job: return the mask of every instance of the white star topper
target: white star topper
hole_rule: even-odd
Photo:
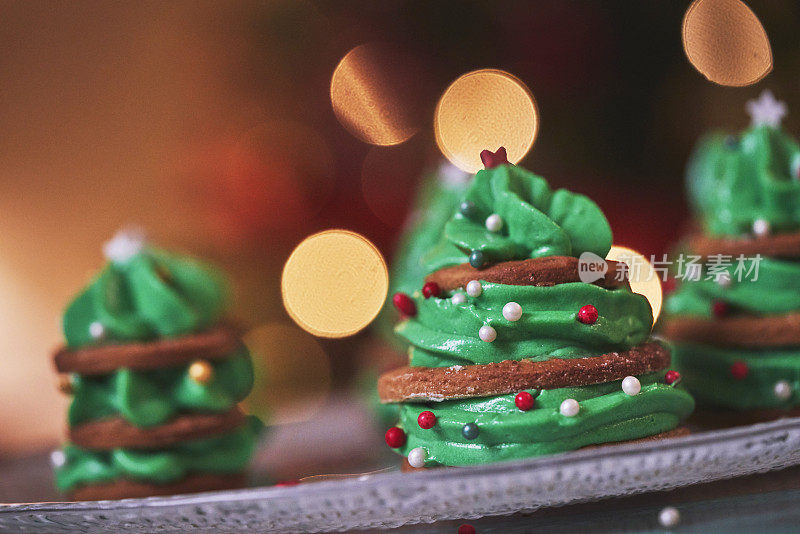
[[[746,109],[751,118],[751,125],[756,126],[764,124],[768,125],[774,128],[780,127],[781,120],[788,112],[786,104],[783,102],[775,99],[771,91],[767,89],[760,94],[759,99],[749,100],[746,105]]]
[[[144,249],[147,241],[143,229],[138,227],[126,227],[119,230],[112,239],[104,244],[103,250],[105,257],[114,263],[121,264],[126,263]]]

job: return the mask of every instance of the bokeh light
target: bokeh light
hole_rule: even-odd
[[[502,145],[506,148],[510,163],[517,163],[525,156],[533,145],[538,131],[539,117],[537,105],[532,93],[522,81],[507,72],[494,69],[483,69],[464,74],[452,83],[441,96],[435,111],[434,126],[437,144],[444,155],[455,165],[467,172],[474,173],[483,168],[480,158],[480,152],[485,149],[494,151]]]
[[[350,133],[367,143],[386,146],[399,144],[407,140],[417,132],[419,128],[419,72],[413,59],[401,51],[380,43],[367,43],[354,48],[347,53],[335,68],[331,79],[330,96],[334,112],[341,123]]]
[[[250,331],[244,338],[245,343],[252,354],[255,371],[254,388],[245,402],[249,410],[264,418],[269,424],[283,424],[308,420],[321,408],[328,397],[331,385],[331,365],[327,354],[314,337],[291,324],[274,322],[259,327]]]
[[[653,324],[658,320],[662,306],[662,286],[659,274],[645,256],[630,248],[614,245],[605,259],[624,262],[628,267],[628,273],[631,290],[644,296],[648,299],[653,313]]]
[[[282,275],[281,286],[284,306],[295,322],[305,330],[317,336],[336,338],[355,334],[369,324],[377,315],[385,301],[388,290],[388,274],[385,260],[376,247],[361,235],[345,230],[329,230],[309,236],[295,248],[285,264]]]
[[[771,48],[768,37],[758,18],[749,7],[739,0],[695,0],[688,9],[684,17],[682,35],[684,50],[691,64],[710,81],[724,86],[745,86],[753,84],[765,77],[772,69],[773,64]]]

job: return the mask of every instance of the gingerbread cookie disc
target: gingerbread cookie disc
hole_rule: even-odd
[[[201,474],[191,475],[172,483],[166,484],[156,484],[123,479],[104,484],[81,486],[70,492],[69,497],[76,501],[113,500],[131,498],[141,498],[153,496],[161,496],[241,488],[246,486],[246,477],[240,473],[226,475],[222,474]]]
[[[713,320],[687,317],[673,318],[664,326],[664,336],[675,340],[733,347],[753,348],[783,347],[800,345],[800,312],[786,315],[761,317],[745,316],[738,316]]]
[[[469,281],[476,280],[511,285],[550,286],[566,283],[581,282],[579,274],[580,262],[578,258],[561,256],[546,257],[502,262],[482,269],[477,269],[466,263],[438,270],[426,277],[425,282],[434,282],[443,290],[451,290],[466,286]],[[593,283],[606,288],[614,288],[628,285],[624,264],[607,259],[608,271]]]
[[[501,395],[518,392],[525,389],[552,389],[588,385],[618,380],[630,375],[637,375],[664,369],[669,366],[670,358],[668,350],[658,342],[649,342],[622,352],[614,352],[592,357],[539,361],[523,360],[518,361],[508,360],[489,364],[435,368],[423,367],[403,367],[383,374],[378,380],[378,391],[382,403],[439,401],[466,398]]]
[[[687,243],[689,250],[696,254],[706,257],[720,254],[735,257],[742,255],[746,257],[754,257],[758,254],[765,256],[784,258],[800,258],[800,232],[796,233],[785,233],[759,237],[739,238],[715,238],[700,234],[690,236]]]
[[[173,339],[164,339],[148,342],[95,346],[74,350],[62,348],[53,356],[57,371],[63,373],[77,373],[85,375],[94,375],[107,374],[121,368],[127,368],[135,370],[148,370],[185,365],[197,359],[213,360],[229,357],[241,344],[239,330],[229,325],[222,325],[208,331]]]
[[[137,427],[119,417],[106,418],[77,425],[69,429],[69,440],[80,447],[96,450],[109,450],[117,448],[130,448],[153,449],[165,447],[184,441],[203,438],[230,431],[242,425],[245,420],[244,414],[237,406],[223,413],[181,414],[164,424],[153,427]]]

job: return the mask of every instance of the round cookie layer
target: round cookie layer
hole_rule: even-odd
[[[223,413],[181,414],[164,424],[153,427],[136,427],[120,417],[106,418],[81,424],[69,429],[68,435],[71,442],[81,447],[94,450],[109,450],[117,448],[157,449],[185,441],[207,437],[230,431],[244,424],[245,416],[237,406]]]
[[[419,402],[501,395],[528,389],[551,389],[587,385],[618,380],[627,376],[647,373],[664,369],[670,365],[670,355],[668,350],[658,342],[647,342],[623,352],[613,352],[591,357],[566,359],[553,359],[536,362],[528,360],[510,360],[480,365],[445,367],[403,367],[383,374],[378,380],[378,391],[382,403],[411,401]]]
[[[481,269],[477,269],[466,263],[438,270],[426,277],[425,281],[437,283],[442,290],[451,290],[465,287],[471,280],[483,280],[488,282],[513,285],[551,286],[565,283],[582,282],[579,275],[580,263],[578,258],[562,256],[551,256],[538,258],[503,262]],[[608,270],[593,284],[607,288],[623,287],[628,285],[624,264],[611,260],[606,260]]]
[[[673,340],[701,343],[712,345],[751,348],[787,347],[800,345],[800,313],[761,317],[747,316],[738,316],[712,320],[688,317],[673,317],[664,326],[663,332],[666,337]]]
[[[54,360],[57,371],[63,373],[77,373],[85,375],[94,375],[107,374],[121,368],[127,368],[135,370],[148,370],[183,365],[198,359],[223,359],[234,353],[241,343],[239,331],[230,325],[222,325],[205,332],[172,339],[161,339],[149,342],[94,346],[75,350],[63,348],[56,352]]]
[[[800,258],[800,232],[796,233],[784,233],[760,237],[740,238],[716,238],[701,234],[696,234],[689,237],[687,242],[688,248],[695,254],[705,257],[719,254],[737,257],[741,254],[747,257],[758,255],[785,258]]]

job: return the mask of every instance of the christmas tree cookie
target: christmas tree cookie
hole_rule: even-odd
[[[766,416],[800,405],[800,291],[796,282],[800,277],[800,147],[779,125],[786,108],[766,90],[759,99],[748,104],[753,124],[739,135],[714,134],[701,141],[690,161],[687,174],[688,190],[700,230],[686,240],[689,253],[701,258],[702,271],[680,273],[681,284],[666,301],[664,333],[674,341],[675,363],[687,379],[687,386],[701,403],[740,410],[758,410]]]
[[[648,300],[630,291],[623,266],[609,260],[607,273],[591,283],[581,281],[578,258],[586,252],[604,258],[611,247],[612,234],[604,214],[589,198],[563,190],[553,191],[543,178],[508,163],[502,150],[481,153],[486,169],[477,173],[436,243],[422,258],[428,274],[422,287],[410,294],[404,292],[393,294],[393,302],[404,318],[395,331],[410,344],[408,366],[381,375],[378,387],[382,402],[401,404],[400,423],[386,432],[386,443],[407,458],[409,466],[465,465],[522,458],[572,450],[590,445],[680,434],[679,423],[693,410],[693,398],[677,387],[678,375],[669,369],[670,356],[666,347],[649,339],[653,318]]]
[[[76,500],[114,499],[221,489],[242,486],[244,473],[262,426],[256,417],[245,415],[237,405],[248,395],[253,383],[252,361],[236,330],[222,322],[227,290],[225,282],[217,272],[196,261],[148,246],[140,235],[130,232],[118,234],[104,249],[109,262],[68,307],[62,319],[66,345],[55,354],[55,366],[64,379],[64,390],[73,396],[68,413],[68,443],[53,455],[56,486]]]

